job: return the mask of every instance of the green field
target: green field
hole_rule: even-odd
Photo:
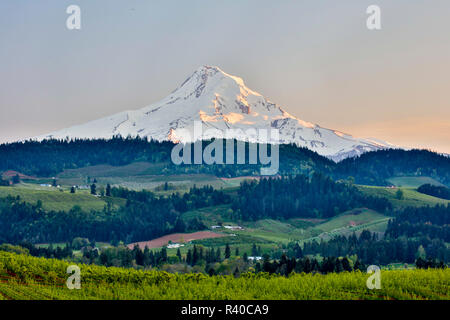
[[[370,186],[357,186],[363,193],[374,196],[387,198],[391,202],[395,208],[416,207],[429,205],[432,206],[439,204],[445,204],[450,203],[450,200],[446,200],[420,193],[416,189],[412,188],[391,188]],[[403,199],[400,200],[396,198],[396,192],[400,189],[403,191]]]
[[[21,200],[26,202],[35,204],[39,200],[41,201],[44,209],[58,211],[60,210],[67,211],[71,209],[76,205],[80,206],[84,210],[88,211],[93,210],[102,210],[107,203],[106,200],[107,199],[117,206],[125,203],[124,199],[106,198],[102,198],[91,195],[88,190],[77,190],[76,194],[71,194],[67,188],[60,192],[57,188],[41,187],[30,184],[21,184],[13,187],[0,187],[0,197],[6,197],[10,195],[15,197],[20,196]]]
[[[406,176],[402,177],[393,177],[387,180],[389,182],[398,187],[414,188],[418,188],[420,186],[424,184],[429,184],[439,186],[444,186],[443,184],[436,180],[430,177],[422,176]]]
[[[180,174],[174,175],[164,174],[164,169],[168,163],[135,162],[128,165],[121,166],[101,165],[91,166],[75,169],[68,169],[57,175],[57,182],[63,186],[84,185],[88,184],[88,177],[91,184],[95,178],[99,186],[104,186],[108,184],[115,186],[120,186],[135,190],[140,190],[144,189],[153,190],[167,182],[175,186],[177,192],[182,192],[186,191],[195,184],[200,187],[206,185],[211,185],[215,188],[224,188],[237,187],[246,178],[222,179],[212,175],[204,174]],[[162,194],[169,194],[173,191],[167,192],[156,192]]]
[[[316,274],[293,274],[288,277],[275,275],[246,273],[237,278],[230,276],[208,276],[201,274],[171,274],[161,271],[140,271],[140,270],[81,265],[81,289],[68,290],[65,283],[68,276],[66,271],[70,263],[58,260],[38,258],[4,252],[0,252],[0,299],[9,300],[49,300],[60,299],[67,300],[132,299],[173,300],[196,299],[200,300],[267,299],[298,300],[320,299],[349,300],[373,299],[384,300],[427,299],[450,300],[450,270],[409,270],[381,271],[381,289],[369,290],[366,285],[369,275],[361,272],[347,272],[324,275]]]
[[[252,222],[242,222],[232,221],[229,216],[230,206],[215,206],[187,212],[183,215],[183,219],[188,220],[195,217],[203,221],[208,227],[222,223],[225,225],[241,225],[245,230],[233,230],[219,229],[219,231],[227,233],[240,237],[247,237],[239,248],[246,249],[248,247],[248,239],[276,244],[286,244],[292,241],[302,241],[316,239],[326,239],[338,235],[346,235],[366,229],[375,232],[384,232],[387,226],[387,223],[390,218],[367,208],[355,209],[350,211],[329,219],[291,219],[282,221],[270,219],[265,219]],[[227,237],[222,239],[213,241],[229,241]]]
[[[230,218],[229,213],[228,215],[231,205],[220,205],[218,206],[203,208],[186,212],[182,216],[183,220],[187,221],[196,218],[201,219],[206,226],[210,227],[218,224],[222,222],[226,222],[226,223],[231,225],[235,225]]]

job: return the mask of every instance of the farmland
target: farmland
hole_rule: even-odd
[[[88,211],[93,210],[102,210],[107,203],[108,202],[104,199],[91,195],[88,190],[78,190],[76,194],[71,194],[67,188],[61,192],[57,188],[41,187],[31,184],[21,184],[13,187],[0,187],[0,197],[4,197],[11,196],[15,197],[19,196],[22,201],[35,204],[40,200],[44,209],[58,211],[62,210],[66,211],[71,209],[75,206],[79,206],[84,210]],[[122,199],[114,199],[110,198],[108,200],[117,205],[125,204]]]
[[[189,299],[205,300],[262,299],[302,300],[307,299],[331,299],[335,300],[360,299],[400,300],[407,299],[449,299],[450,270],[407,270],[381,271],[381,290],[369,290],[366,285],[368,275],[359,271],[325,275],[315,274],[293,274],[288,277],[275,275],[246,273],[237,278],[230,276],[207,276],[200,274],[171,274],[160,271],[149,271],[81,265],[81,289],[69,290],[65,285],[67,277],[66,270],[70,263],[58,260],[37,258],[9,253],[0,252],[0,295],[1,299],[27,300],[32,299],[89,299],[152,299],[156,300]]]
[[[438,181],[437,180],[430,177],[424,176],[405,176],[403,177],[393,177],[389,179],[387,179],[387,181],[398,187],[415,188],[416,188],[424,184],[430,184],[438,186],[443,186],[443,184]]]
[[[226,236],[225,234],[221,234],[207,231],[202,231],[198,232],[185,234],[180,233],[167,235],[150,241],[140,242],[129,244],[128,246],[131,250],[136,244],[139,248],[143,249],[147,246],[149,249],[162,247],[172,242],[177,243],[183,243],[198,240],[214,238],[218,238]]]
[[[416,189],[412,188],[391,188],[371,186],[357,186],[363,193],[374,196],[381,197],[388,199],[392,204],[395,208],[399,209],[409,207],[417,207],[421,206],[428,205],[432,206],[438,204],[445,204],[450,203],[450,201],[419,193]],[[403,193],[403,199],[398,199],[396,196],[396,192],[401,189]]]

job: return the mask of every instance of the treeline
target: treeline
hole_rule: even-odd
[[[392,209],[392,205],[387,199],[364,195],[355,187],[347,183],[333,181],[332,179],[316,172],[311,178],[302,175],[247,181],[243,182],[238,191],[238,196],[233,200],[232,207],[235,217],[244,220],[255,220],[267,218],[280,219],[299,218],[328,218],[357,207],[364,207],[371,208],[380,212],[385,212]]]
[[[388,185],[387,179],[396,176],[428,176],[432,177],[450,187],[450,157],[442,155],[426,150],[415,150],[387,149],[362,154],[358,157],[346,159],[338,163],[333,172],[333,177],[337,179],[346,179],[350,176],[354,178],[356,183],[370,185]]]
[[[195,245],[187,251],[186,255],[182,255],[178,248],[176,256],[168,256],[166,247],[156,250],[151,250],[147,247],[142,251],[137,245],[132,249],[122,246],[100,249],[90,246],[81,248],[83,255],[81,262],[89,264],[102,265],[108,267],[114,266],[119,267],[151,269],[152,268],[174,270],[184,272],[199,271],[212,276],[217,275],[232,274],[237,277],[242,273],[251,270],[257,273],[264,272],[288,276],[291,272],[302,273],[328,273],[359,270],[365,271],[366,266],[357,258],[353,261],[346,257],[337,258],[330,256],[320,260],[305,256],[299,257],[293,256],[289,259],[286,254],[282,254],[280,260],[274,260],[267,254],[263,255],[263,260],[259,261],[250,260],[246,252],[240,257],[238,248],[232,248],[227,244],[222,255],[220,248],[207,248],[200,245]],[[183,265],[187,267],[175,269],[170,265]],[[259,250],[254,244],[252,252]]]
[[[115,210],[108,205],[101,211],[84,212],[78,205],[68,211],[48,211],[43,210],[41,203],[33,204],[23,202],[19,197],[9,197],[0,199],[0,242],[17,243],[23,241],[28,241],[32,243],[51,243],[71,241],[76,237],[80,237],[109,242],[122,240],[127,243],[148,240],[167,234],[177,232],[198,231],[206,228],[202,222],[196,219],[185,221],[181,218],[181,214],[188,210],[229,202],[230,198],[221,191],[206,186],[201,188],[194,187],[185,195],[173,194],[169,197],[157,196],[150,192],[146,191],[137,192],[119,188],[111,188],[111,194],[122,197],[127,200],[125,205]]]
[[[246,164],[225,165],[174,165],[171,160],[171,153],[174,146],[173,142],[160,142],[138,137],[122,137],[118,136],[111,139],[87,139],[45,140],[41,142],[33,141],[10,143],[0,145],[0,171],[13,170],[29,175],[45,177],[54,176],[66,169],[73,169],[102,164],[117,166],[126,165],[136,161],[145,161],[153,163],[164,163],[165,167],[161,170],[161,174],[194,173],[201,173],[214,174],[221,177],[232,177],[250,175],[259,175],[261,165],[250,165],[248,159],[249,155],[249,143],[245,143],[246,153]],[[292,145],[280,145],[280,172],[285,174],[290,173],[308,173],[314,171],[329,173],[335,163],[306,148],[302,148]],[[202,145],[203,149],[210,143],[206,140]],[[235,156],[238,149],[235,145]],[[223,142],[224,150],[227,142]]]
[[[306,257],[298,259],[294,257],[290,258],[283,254],[280,260],[270,260],[269,256],[265,255],[262,263],[258,262],[255,269],[256,272],[267,272],[271,274],[277,274],[287,276],[293,272],[298,273],[320,273],[324,274],[333,273],[338,273],[346,271],[349,272],[358,270],[366,272],[366,266],[358,259],[353,263],[346,257],[340,258],[332,257],[332,256],[324,258],[321,262],[314,258]]]
[[[450,242],[450,204],[445,205],[437,205],[433,207],[425,206],[427,207],[407,208],[399,212],[393,220],[389,222],[386,232],[386,237],[394,238],[395,239],[400,237],[417,238],[426,237],[430,239],[438,239],[446,242]]]
[[[59,259],[72,258],[73,254],[72,248],[70,244],[66,244],[64,247],[58,246],[55,248],[52,244],[47,247],[38,247],[28,242],[22,242],[17,245],[13,245],[6,243],[0,244],[0,251],[11,252],[19,254],[28,254],[37,257],[52,258]]]
[[[319,242],[315,241],[305,243],[301,254],[308,255],[319,255],[324,257],[331,256],[350,256],[355,255],[367,264],[384,265],[395,262],[408,263],[413,263],[420,257],[427,259],[443,261],[450,261],[450,251],[443,240],[439,239],[419,238],[421,239],[408,239],[404,237],[395,239],[391,238],[378,239],[377,234],[364,230],[358,238],[355,234],[348,236],[338,236],[328,241],[323,241]]]
[[[448,200],[450,200],[450,188],[449,188],[442,186],[437,186],[429,184],[424,184],[417,189],[418,192],[432,196]]]
[[[0,145],[0,171],[13,170],[26,174],[46,177],[55,175],[66,169],[74,169],[92,165],[107,164],[115,166],[125,165],[137,161],[147,161],[153,163],[165,163],[165,167],[161,170],[161,174],[192,173],[205,173],[214,174],[221,177],[231,177],[260,174],[260,165],[252,165],[248,164],[240,165],[174,165],[171,161],[171,152],[174,144],[170,142],[149,141],[145,138],[131,138],[115,137],[109,140],[101,139],[45,140],[41,142],[32,141],[4,144]],[[337,164],[330,160],[306,148],[296,146],[292,145],[280,145],[279,157],[280,163],[279,173],[283,175],[290,174],[310,174],[315,171],[330,176],[336,180],[342,179],[351,180],[359,184],[376,185],[388,185],[387,179],[396,176],[430,176],[450,187],[450,158],[427,150],[411,150],[389,149],[365,153],[358,157],[345,159]],[[246,158],[248,161],[248,152],[249,144],[246,143]],[[208,146],[206,140],[202,147]]]
[[[97,139],[91,140],[85,139],[32,141],[20,142],[4,144],[0,145],[0,171],[13,170],[30,175],[34,175],[46,177],[53,176],[66,169],[71,169],[100,164],[107,164],[115,166],[125,165],[134,161],[165,162],[170,159],[170,155],[173,144],[169,142],[148,141],[144,138],[129,138],[115,137],[111,139]]]

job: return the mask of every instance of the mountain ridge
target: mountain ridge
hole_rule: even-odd
[[[201,139],[221,138],[219,132],[229,129],[234,130],[228,138],[264,143],[273,142],[258,136],[246,134],[248,129],[278,129],[280,134],[279,144],[293,143],[299,146],[306,147],[333,160],[338,161],[370,151],[393,147],[389,144],[375,139],[359,139],[340,131],[324,128],[316,124],[305,121],[292,115],[262,95],[246,86],[242,78],[231,75],[214,66],[201,66],[176,89],[164,99],[140,109],[124,111],[109,116],[33,138],[39,140],[49,139],[82,138],[110,138],[114,136],[138,136],[150,138],[157,141],[192,142],[197,139],[193,133],[195,121],[201,123],[205,130],[210,129]]]

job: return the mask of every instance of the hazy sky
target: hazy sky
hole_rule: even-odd
[[[157,101],[169,94],[201,65],[217,65],[228,73],[242,77],[250,88],[268,97],[290,113],[305,120],[362,137],[375,137],[402,146],[429,148],[450,154],[450,1],[446,0],[284,0],[212,0],[208,1],[180,0],[175,1],[161,0],[0,0],[0,142],[43,134],[129,109],[137,109]],[[366,9],[373,3],[382,8],[382,31],[369,31],[366,27]],[[70,32],[66,27],[66,7],[74,3],[81,7],[82,30]]]

